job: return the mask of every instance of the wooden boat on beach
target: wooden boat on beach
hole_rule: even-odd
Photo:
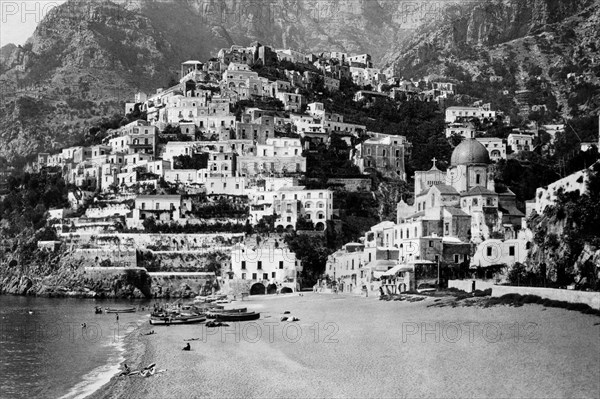
[[[209,318],[215,318],[217,314],[238,314],[247,313],[247,308],[237,308],[233,309],[210,309],[204,312],[208,319]]]
[[[168,325],[187,324],[200,323],[206,321],[206,317],[202,315],[177,315],[175,316],[160,316],[162,317],[155,316],[151,316],[150,321],[150,325]]]
[[[213,312],[210,316],[206,316],[212,318],[219,321],[227,321],[231,322],[255,320],[260,318],[260,313],[254,312],[233,312],[229,313],[223,312]]]
[[[130,308],[120,308],[122,309],[114,308],[106,308],[105,311],[107,313],[131,313],[136,312],[136,308],[134,307]]]

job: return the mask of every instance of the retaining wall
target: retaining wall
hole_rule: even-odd
[[[482,291],[486,289],[495,287],[494,282],[485,280],[470,279],[468,280],[448,280],[448,288],[454,288],[470,293],[474,290],[480,290]],[[474,289],[472,288],[474,283]]]
[[[549,288],[527,287],[503,286],[494,286],[492,290],[492,297],[499,297],[508,294],[531,295],[536,295],[543,298],[568,302],[573,303],[581,303],[586,304],[595,309],[600,309],[600,292],[591,292]]]

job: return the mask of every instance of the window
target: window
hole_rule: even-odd
[[[480,174],[477,174],[476,177],[476,184],[480,184]]]
[[[454,263],[459,263],[459,254],[454,254]]]
[[[143,203],[141,205],[141,209],[144,210],[145,209],[145,205],[147,204]]]
[[[268,280],[268,273],[263,273],[263,280]]]
[[[272,278],[275,278],[276,276],[276,272],[272,272]]]
[[[257,264],[257,268],[258,270],[262,270],[262,261],[258,261]]]
[[[158,210],[160,209],[160,204],[158,203],[157,202],[155,207],[157,211]]]
[[[444,233],[445,235],[449,235],[449,223],[445,223],[444,226]]]
[[[509,249],[509,256],[515,256],[515,248],[514,246],[510,246]]]
[[[252,278],[253,280],[257,280],[257,273],[252,273]]]
[[[429,244],[429,247],[433,247],[433,241],[430,240],[428,244]]]
[[[490,257],[492,256],[492,247],[490,246],[489,245],[486,249],[486,254],[489,258]]]
[[[279,269],[283,269],[284,267],[284,263],[283,261],[279,261]]]
[[[241,269],[244,270],[246,269],[246,261],[242,261],[241,264]]]

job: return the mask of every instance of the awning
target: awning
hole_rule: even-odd
[[[405,266],[407,265],[398,265],[381,274],[383,275],[381,276],[391,276],[395,275],[400,272],[405,271],[411,271],[412,269],[408,267]]]
[[[373,277],[377,279],[380,279],[384,273],[385,272],[373,272]]]

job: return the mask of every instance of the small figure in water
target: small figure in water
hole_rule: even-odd
[[[116,314],[116,320],[118,321],[119,320],[119,316],[117,312]]]
[[[85,329],[87,327],[86,323],[82,323],[81,325],[82,329]]]
[[[190,343],[188,341],[187,345],[181,350],[187,351],[190,351],[191,349]]]

